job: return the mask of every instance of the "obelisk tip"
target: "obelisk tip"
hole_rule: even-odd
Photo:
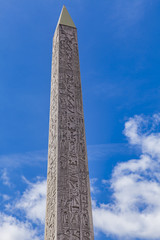
[[[76,28],[76,27],[67,9],[64,5],[63,6],[60,16],[58,23],[58,25],[61,24],[61,25],[65,25]]]

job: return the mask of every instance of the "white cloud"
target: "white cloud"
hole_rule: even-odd
[[[32,226],[28,223],[21,222],[15,218],[11,216],[8,216],[4,214],[0,213],[0,239],[3,240],[23,240],[39,240],[41,239],[37,236],[37,232],[34,230],[33,230]]]
[[[40,180],[35,183],[30,182],[23,177],[28,185],[26,189],[20,198],[18,198],[13,202],[11,202],[5,205],[5,211],[10,212],[15,216],[10,216],[1,212],[0,213],[0,240],[31,240],[29,239],[36,240],[42,240],[44,237],[44,228],[46,197],[46,180],[40,181]],[[3,194],[2,197],[4,201],[9,200],[9,196]],[[22,218],[19,216],[23,216],[23,220],[19,220]]]
[[[114,168],[110,184],[113,193],[112,197],[113,201],[112,203],[101,204],[99,207],[94,204],[93,209],[94,224],[97,229],[103,232],[107,235],[114,235],[119,239],[134,239],[138,238],[145,239],[159,239],[160,237],[160,178],[159,174],[160,164],[160,135],[159,131],[160,119],[160,114],[157,114],[150,118],[142,116],[135,116],[134,118],[130,118],[126,123],[124,133],[128,138],[130,144],[135,145],[140,148],[141,152],[139,159],[133,159],[126,162],[121,162]]]
[[[107,235],[114,235],[118,239],[140,239],[155,240],[160,238],[160,230],[159,226],[160,222],[160,178],[159,174],[160,164],[160,135],[159,131],[160,119],[160,113],[150,118],[147,118],[143,116],[135,116],[134,118],[130,118],[126,123],[124,133],[127,137],[130,144],[138,147],[142,151],[138,159],[132,159],[128,161],[119,163],[114,169],[110,181],[103,179],[102,183],[108,187],[110,185],[112,192],[112,202],[97,204],[96,200],[92,200],[93,210],[93,214],[95,230],[101,231]],[[13,213],[16,213],[17,209],[24,215],[25,213],[24,221],[20,221],[14,217],[1,214],[0,227],[0,236],[3,236],[2,240],[18,240],[20,239],[27,240],[31,239],[36,240],[40,240],[38,233],[42,235],[42,231],[39,232],[39,226],[44,229],[46,197],[46,180],[40,181],[40,180],[33,184],[23,177],[23,180],[27,183],[28,187],[19,199],[17,199],[14,205],[10,204]],[[96,179],[91,179],[91,190],[93,194],[98,192],[95,189]],[[37,228],[37,232],[33,227],[32,223],[36,224]],[[9,232],[5,230],[9,228]]]
[[[16,208],[21,210],[25,212],[27,218],[35,223],[39,223],[44,224],[45,220],[45,215],[46,197],[46,180],[42,181],[39,181],[33,184],[29,183],[29,188],[24,192],[20,200],[18,200],[15,206]]]
[[[5,169],[3,169],[1,177],[3,184],[9,186],[10,188],[11,185],[10,180],[8,176],[7,170]]]
[[[157,133],[158,128],[160,124],[160,114],[154,114],[153,116],[149,118],[140,116],[135,116],[134,118],[130,118],[130,120],[125,124],[125,128],[124,132],[127,137],[128,137],[129,141],[132,145],[137,145],[140,147],[143,154],[147,154],[151,156],[153,161],[153,159],[154,159],[160,162],[160,134],[159,130]]]

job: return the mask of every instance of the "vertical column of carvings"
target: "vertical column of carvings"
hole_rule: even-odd
[[[46,214],[45,235],[45,240],[57,240],[56,232],[57,211],[57,171],[58,149],[58,81],[59,53],[59,33],[58,28],[55,32],[53,40],[52,64],[51,85],[50,106],[50,113],[49,134],[48,159],[48,163],[47,184],[47,195]]]
[[[79,63],[77,36],[76,29],[68,26],[59,25],[59,42],[60,40],[59,52],[60,56],[59,61],[59,130],[58,173],[58,228],[57,232],[58,240],[93,240],[93,234],[92,217],[90,199],[90,192],[87,157],[86,149],[85,136],[84,121],[82,101],[81,87]]]
[[[69,200],[69,184],[68,180],[69,176],[68,167],[68,150],[69,146],[68,139],[68,132],[67,113],[68,103],[67,98],[68,98],[67,94],[68,90],[68,80],[66,77],[66,43],[65,45],[66,40],[65,35],[62,29],[61,25],[59,25],[59,149],[58,154],[59,156],[58,165],[58,216],[57,235],[57,239],[60,240],[70,240],[70,229]]]
[[[80,201],[80,239],[83,240],[93,240],[94,238],[93,232],[92,211],[91,207],[90,188],[89,177],[88,166],[87,151],[86,147],[85,128],[84,123],[83,104],[82,97],[81,82],[80,75],[79,60],[77,34],[76,36],[76,43],[74,43],[73,48],[73,71],[75,87],[75,111],[77,127],[77,137],[78,135],[77,142],[78,164],[79,189]]]
[[[58,111],[59,119],[59,140],[58,144],[59,144],[58,150],[59,148],[58,155],[58,179],[57,186],[58,184],[57,190],[58,198],[57,205],[58,203],[57,209],[58,207],[57,214],[57,240],[69,240],[68,235],[69,237],[69,208],[68,175],[68,160],[67,156],[68,150],[67,127],[67,80],[65,77],[65,73],[64,68],[66,63],[65,62],[65,39],[63,39],[63,35],[61,32],[61,27],[59,24],[59,113]]]

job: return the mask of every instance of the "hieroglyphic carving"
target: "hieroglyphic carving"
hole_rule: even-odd
[[[46,236],[45,240],[94,240],[91,206],[88,168],[86,145],[84,123],[80,74],[78,49],[77,38],[77,32],[76,28],[63,25],[59,25],[56,30],[53,43],[53,64],[51,88],[50,124],[49,137],[48,181],[46,225]]]
[[[56,231],[57,211],[57,170],[58,148],[58,143],[57,145],[58,139],[58,72],[59,66],[58,68],[59,62],[59,32],[57,31],[56,30],[53,40],[52,66],[51,83],[50,109],[50,114],[49,135],[48,157],[48,163],[47,184],[47,196],[46,213],[45,234],[45,239],[48,240],[56,240],[57,238],[56,234],[57,230]]]
[[[59,62],[59,128],[65,130],[66,136],[59,134],[59,160],[64,155],[67,159],[64,171],[58,172],[59,176],[59,181],[63,176],[62,182],[66,185],[64,191],[68,193],[66,197],[67,204],[66,206],[61,202],[58,206],[58,212],[63,209],[62,213],[63,219],[67,219],[68,227],[66,230],[66,226],[62,221],[58,229],[58,235],[65,238],[66,234],[65,232],[68,228],[68,235],[69,239],[80,240],[85,239],[94,240],[91,209],[90,196],[90,192],[88,170],[85,136],[84,121],[82,101],[81,85],[79,64],[79,60],[77,38],[77,29],[68,26],[60,25],[59,28],[59,39],[60,43],[59,52],[60,55]],[[62,193],[62,188],[58,188],[58,198]],[[64,142],[67,147],[63,149]],[[69,214],[66,216],[67,210]],[[63,183],[59,183],[60,186]]]

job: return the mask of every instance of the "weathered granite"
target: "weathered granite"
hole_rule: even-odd
[[[50,112],[49,139],[48,162],[47,189],[46,221],[45,228],[45,240],[94,240],[92,217],[89,177],[86,144],[84,122],[80,74],[79,59],[77,36],[77,30],[74,26],[61,24],[60,18],[54,35],[53,42],[52,68],[51,83]],[[65,16],[62,12],[61,16]]]

